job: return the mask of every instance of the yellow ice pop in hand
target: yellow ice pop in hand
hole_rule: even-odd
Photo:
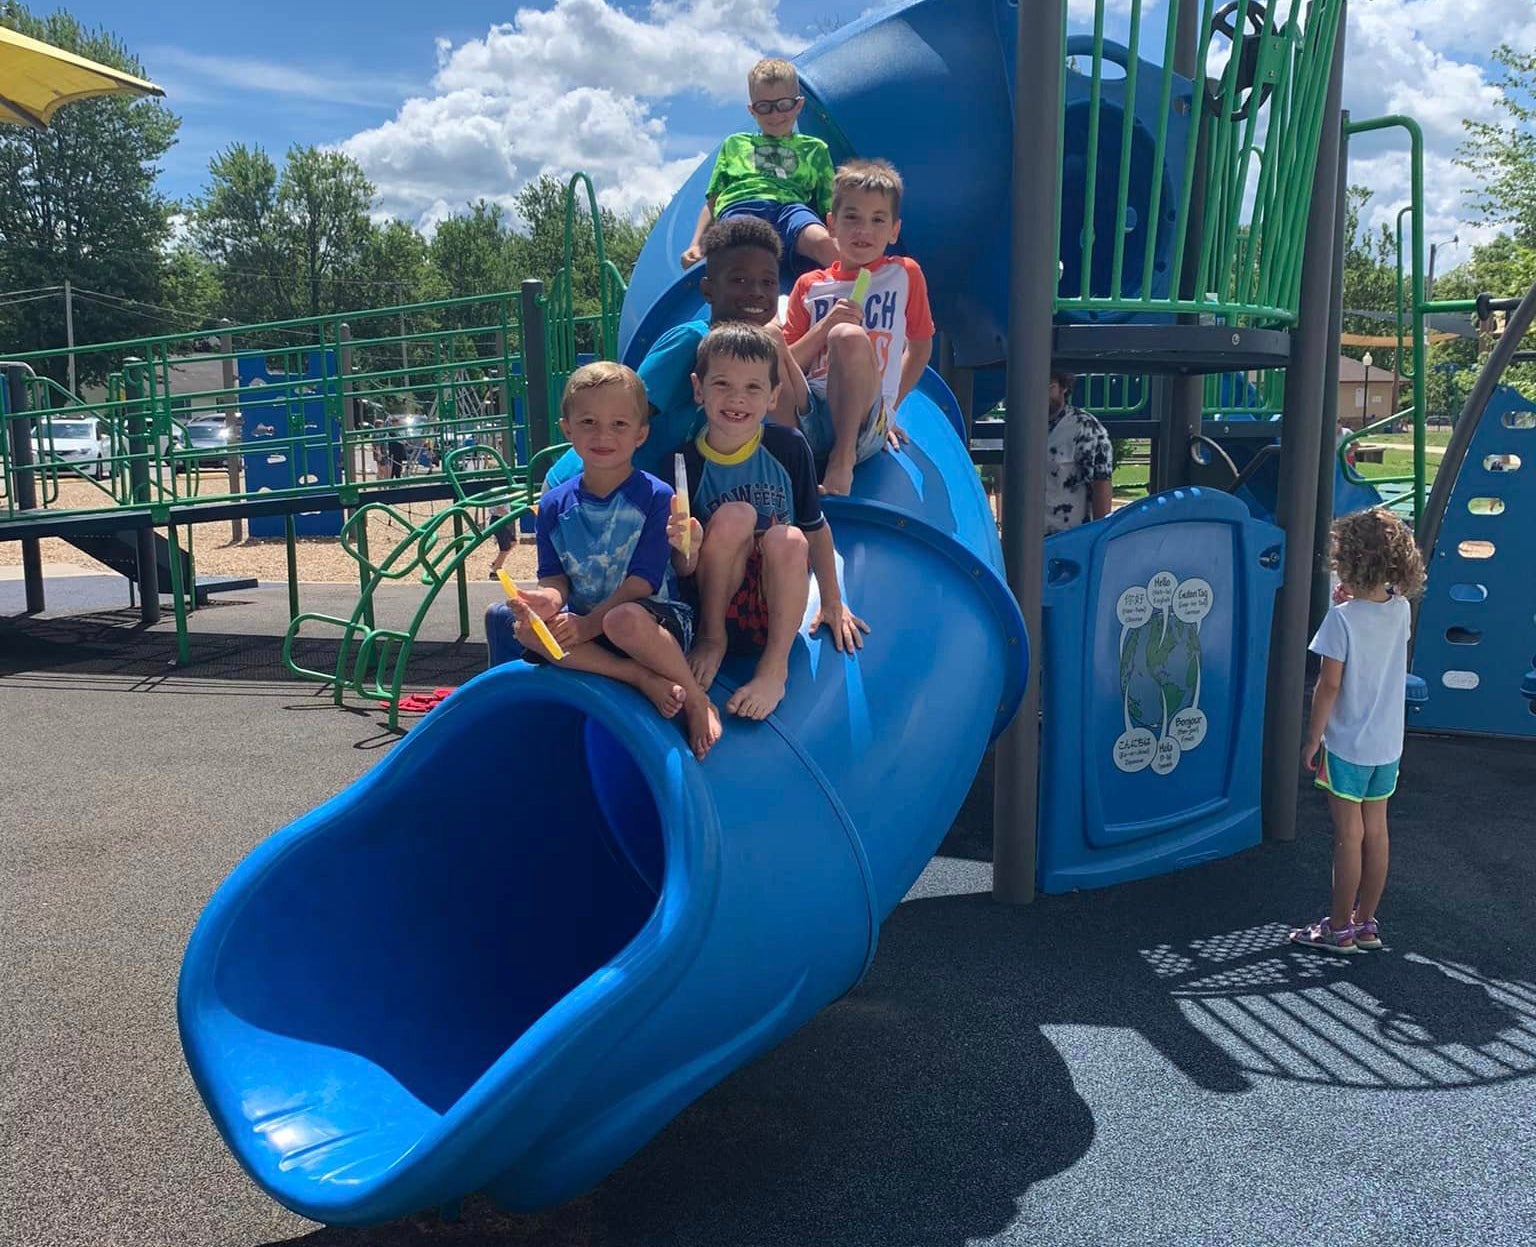
[[[557,662],[561,661],[566,657],[566,653],[550,632],[544,620],[536,613],[530,610],[529,621],[534,632],[552,659]],[[517,586],[509,574],[504,570],[498,569],[497,576],[510,601],[520,597]]]
[[[673,505],[674,512],[682,516],[686,522],[691,518],[689,493],[685,459],[683,453],[675,453],[674,458],[675,494]],[[691,558],[691,521],[684,529],[682,550],[685,560]]]
[[[856,277],[849,297],[852,302],[858,305],[862,311],[863,303],[868,294],[872,279],[869,268],[862,268]]]

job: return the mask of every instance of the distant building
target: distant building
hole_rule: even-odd
[[[1387,417],[1399,410],[1399,397],[1404,379],[1391,370],[1374,365],[1368,368],[1356,359],[1341,355],[1339,359],[1339,373],[1337,410],[1339,423],[1351,430]]]

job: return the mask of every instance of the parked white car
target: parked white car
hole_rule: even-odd
[[[34,448],[37,461],[53,460],[77,466],[100,480],[109,474],[110,444],[102,425],[94,418],[72,418],[64,416],[53,416],[39,420],[34,437]]]

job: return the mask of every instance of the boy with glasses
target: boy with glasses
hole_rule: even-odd
[[[723,143],[706,192],[706,203],[696,224],[693,239],[680,258],[685,269],[703,258],[702,239],[713,220],[745,215],[763,219],[773,226],[782,240],[784,261],[797,254],[824,268],[835,262],[839,252],[823,221],[831,206],[834,172],[827,145],[819,139],[795,132],[794,127],[804,105],[795,68],[787,61],[765,57],[748,72],[749,108],[760,130],[732,135]]]

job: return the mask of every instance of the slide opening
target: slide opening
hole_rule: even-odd
[[[632,942],[656,906],[663,859],[658,803],[632,757],[608,730],[582,710],[553,700],[483,698],[427,728],[446,730],[427,764],[396,767],[359,808],[325,807],[317,825],[256,882],[220,949],[216,993],[224,1006],[258,1030],[357,1054],[435,1112],[446,1112],[543,1014]]]

